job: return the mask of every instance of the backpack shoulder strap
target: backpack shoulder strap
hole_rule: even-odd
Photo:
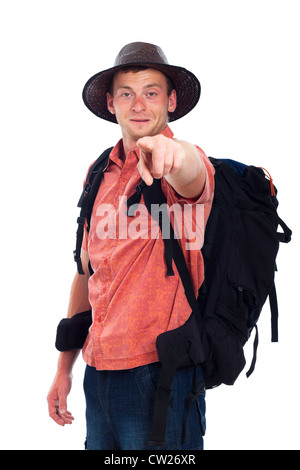
[[[95,161],[90,167],[87,174],[83,190],[79,200],[77,206],[81,208],[83,204],[83,200],[85,196],[89,193],[94,180],[96,176],[99,172],[102,173],[107,165],[108,161],[108,158],[113,148],[113,147],[106,149]]]
[[[105,150],[91,166],[88,172],[85,182],[84,187],[77,206],[81,208],[80,215],[77,220],[78,226],[76,237],[76,247],[73,253],[75,262],[77,263],[77,269],[79,274],[84,274],[81,261],[81,248],[83,239],[85,222],[87,221],[87,226],[89,230],[90,219],[94,202],[99,189],[100,184],[103,173],[107,165],[109,156],[113,148],[112,147]]]

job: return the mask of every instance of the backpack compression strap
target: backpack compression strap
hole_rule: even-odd
[[[112,147],[105,150],[98,158],[90,168],[85,183],[84,188],[77,206],[81,208],[80,215],[77,220],[78,226],[76,237],[76,247],[73,253],[75,262],[77,263],[77,269],[79,274],[83,275],[84,273],[81,261],[81,248],[83,239],[85,222],[87,221],[87,229],[89,230],[90,219],[94,202],[98,192],[103,173],[107,165],[108,159],[113,147]]]

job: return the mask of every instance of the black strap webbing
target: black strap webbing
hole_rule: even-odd
[[[157,387],[153,421],[152,426],[152,431],[150,443],[151,446],[159,447],[164,445],[165,434],[167,423],[169,403],[171,388],[174,377],[177,369],[178,357],[177,352],[173,347],[169,347],[168,351],[164,359],[161,370]]]
[[[85,220],[89,224],[93,206],[96,196],[98,192],[103,172],[107,164],[108,158],[112,150],[112,147],[105,150],[98,158],[90,168],[86,178],[86,180],[83,191],[79,200],[78,205],[81,208],[80,215],[77,220],[78,226],[76,234],[76,246],[73,252],[75,262],[77,263],[77,269],[79,274],[83,275],[84,273],[81,260],[81,249],[84,233]]]
[[[271,312],[271,341],[274,342],[278,342],[278,315],[279,317],[278,310],[278,305],[275,284],[273,284],[273,286],[269,294],[269,300]]]
[[[269,298],[271,314],[271,334],[272,332],[271,341],[274,342],[278,342],[278,307],[276,291],[275,284],[273,286],[269,294]],[[254,370],[257,358],[257,353],[259,338],[257,325],[255,325],[256,334],[253,345],[253,356],[251,364],[249,369],[246,375],[248,379]]]
[[[166,200],[161,189],[161,181],[154,178],[152,186],[147,186],[143,180],[136,188],[136,192],[127,200],[128,209],[127,216],[134,216],[135,210],[135,206],[140,202],[142,193],[143,191],[144,201],[149,213],[159,224],[162,235],[164,232],[163,228],[171,226],[168,215],[166,205]],[[172,266],[172,243],[170,237],[163,237],[164,244],[165,258],[167,269],[167,276],[173,276],[174,272]],[[158,210],[154,210],[156,205],[158,206]],[[167,229],[168,234],[171,233]]]
[[[162,363],[162,367],[158,382],[156,396],[150,443],[151,446],[160,447],[164,445],[165,435],[167,424],[168,412],[172,383],[177,370],[180,357],[188,351],[191,362],[194,366],[194,371],[190,394],[187,398],[187,408],[183,434],[185,442],[188,437],[188,431],[187,427],[189,411],[191,406],[200,393],[204,386],[202,382],[198,384],[197,381],[197,353],[195,353],[192,343],[186,342],[179,342],[175,345],[170,344],[166,354]]]
[[[255,337],[253,345],[253,356],[251,364],[249,369],[246,375],[248,379],[253,372],[255,367],[255,366],[257,358],[257,354],[258,344],[259,338],[257,325],[255,325],[256,334]]]

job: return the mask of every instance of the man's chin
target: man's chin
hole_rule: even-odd
[[[130,127],[132,134],[133,135],[138,139],[146,136],[150,136],[155,135],[155,130],[152,125],[150,121],[148,121],[144,123],[132,123],[132,121]]]

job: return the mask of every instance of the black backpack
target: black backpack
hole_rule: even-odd
[[[272,342],[278,341],[278,329],[277,325],[278,313],[274,276],[276,269],[276,258],[280,242],[290,242],[292,232],[280,218],[277,213],[278,202],[276,189],[271,179],[267,178],[263,169],[230,160],[221,160],[209,158],[215,169],[215,193],[211,212],[207,223],[202,251],[205,269],[205,279],[196,299],[183,253],[170,223],[170,236],[164,239],[166,270],[166,275],[173,275],[173,260],[180,275],[192,313],[188,321],[182,326],[174,330],[165,332],[158,336],[156,344],[162,368],[157,389],[151,443],[156,446],[163,445],[167,418],[169,398],[173,378],[178,368],[194,365],[195,371],[191,393],[188,399],[187,412],[201,390],[196,380],[196,365],[201,364],[205,380],[205,387],[209,389],[222,384],[232,385],[245,367],[243,348],[254,328],[256,332],[253,361],[247,374],[248,378],[254,370],[258,340],[257,322],[267,298],[270,298],[272,325]],[[85,187],[78,204],[82,211],[78,220],[77,241],[74,256],[79,273],[83,273],[80,258],[80,252],[85,220],[88,228],[93,205],[111,149],[107,149],[91,167],[87,177]],[[156,218],[162,228],[168,220],[165,198],[161,188],[160,180],[154,180],[151,187],[146,186],[143,181],[137,186],[136,191],[128,200],[128,215],[134,215],[134,207],[139,201],[143,192],[145,204],[152,217]],[[153,214],[150,207],[154,204],[159,204],[160,210]],[[278,226],[282,227],[282,232],[278,232]]]

